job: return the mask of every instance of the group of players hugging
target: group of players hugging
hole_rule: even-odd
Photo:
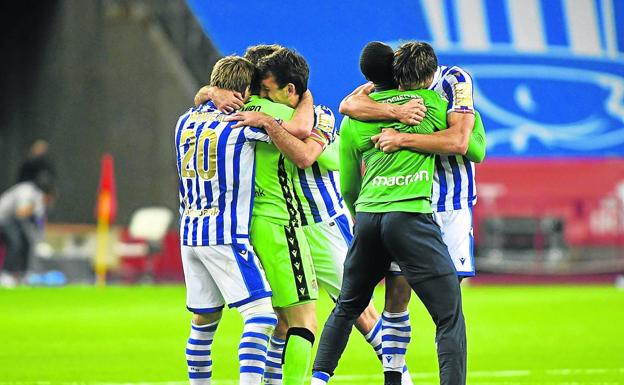
[[[435,322],[440,383],[458,385],[466,383],[466,336],[460,288],[460,278],[474,275],[472,220],[472,206],[476,203],[475,164],[483,160],[485,153],[485,132],[479,116],[474,110],[471,77],[457,66],[439,66],[434,50],[425,42],[406,42],[395,51],[385,43],[371,42],[362,49],[359,66],[368,82],[343,99],[339,110],[344,116],[338,130],[331,109],[314,103],[308,87],[309,68],[303,56],[279,45],[261,45],[248,48],[244,56],[226,56],[215,64],[209,84],[198,91],[192,108],[180,117],[174,130],[179,179],[181,249],[187,290],[187,307],[193,314],[186,354],[191,385],[210,384],[212,373],[211,346],[225,305],[238,309],[245,323],[238,350],[241,384],[303,384],[310,367],[317,328],[315,301],[322,285],[336,304],[323,328],[312,370],[312,385],[328,384],[344,350],[353,326],[363,335],[383,365],[385,384],[413,384],[404,360],[411,333],[407,307],[413,289]],[[380,315],[372,305],[374,287],[385,277],[385,311]]]

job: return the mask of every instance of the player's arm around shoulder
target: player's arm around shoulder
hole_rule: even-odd
[[[330,171],[339,171],[339,150],[340,136],[336,134],[336,137],[332,143],[323,151],[317,160],[320,166]]]
[[[387,103],[380,103],[373,100],[369,95],[375,90],[371,83],[367,83],[357,88],[350,94],[343,99],[338,110],[342,114],[361,121],[397,121],[409,125],[416,125],[420,123],[425,116],[426,108],[421,100],[416,99],[402,105]]]
[[[289,154],[284,153],[288,158],[296,164],[298,168],[304,169],[310,167],[316,162],[328,146],[334,141],[336,136],[335,119],[333,112],[327,106],[319,105],[314,108],[314,127],[308,137],[303,140],[304,146],[299,145],[295,148],[289,149]]]
[[[284,121],[282,124],[285,129],[294,136],[303,140],[309,137],[314,127],[314,107],[312,93],[308,90],[301,96],[301,98],[290,121]]]
[[[430,152],[446,154],[464,155],[467,149],[468,141],[474,122],[474,110],[472,107],[472,102],[464,101],[466,108],[459,108],[453,102],[451,97],[451,102],[436,92],[431,90],[427,90],[427,96],[425,104],[428,108],[428,117],[433,125],[429,132],[419,132],[437,135],[428,139],[440,141],[440,144],[429,150]]]
[[[447,117],[447,121],[448,127],[444,135],[448,136],[448,145],[446,151],[451,154],[465,155],[467,151],[475,120],[474,117],[474,113],[461,112],[463,113],[450,111]]]
[[[217,87],[206,85],[199,89],[194,98],[194,103],[196,107],[210,100],[212,100],[219,111],[226,113],[231,113],[242,108],[244,104],[244,98],[239,92],[223,89]]]
[[[430,134],[423,135],[419,133],[409,134],[399,134],[391,130],[385,130],[374,139],[377,147],[385,152],[392,152],[402,149],[407,149],[420,152],[447,155],[467,155],[470,160],[480,162],[484,155],[484,148],[480,151],[475,146],[486,141],[479,141],[475,137],[470,153],[468,150],[475,121],[472,97],[472,81],[467,82],[470,76],[458,70],[453,70],[447,75],[450,88],[446,93],[448,102],[439,95],[431,95],[427,96],[428,117],[439,130]]]
[[[468,146],[463,144],[463,138],[458,132],[457,128],[453,130],[443,129],[441,131],[421,133],[400,132],[390,127],[383,129],[381,133],[372,137],[376,147],[382,151],[388,153],[404,149],[425,153],[441,154],[446,155],[465,155],[467,151]],[[436,123],[436,127],[439,128],[446,123]]]
[[[239,121],[233,128],[245,126],[250,126],[265,129],[274,145],[299,168],[306,168],[311,166],[317,159],[323,150],[329,142],[322,133],[322,129],[318,128],[320,121],[327,122],[318,118],[314,131],[306,139],[302,140],[289,133],[283,126],[283,120],[279,119],[275,119],[268,115],[261,112],[251,111],[246,112],[239,112],[225,119],[228,121]],[[333,125],[333,115],[330,123]],[[317,134],[315,131],[321,131]]]

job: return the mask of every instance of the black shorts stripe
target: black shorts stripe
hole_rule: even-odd
[[[291,226],[300,226],[297,207],[295,207],[294,200],[295,200],[293,192],[289,184],[289,177],[287,171],[286,173],[284,156],[280,155],[278,162],[278,168],[277,173],[279,182],[289,215],[289,222]]]
[[[284,226],[284,231],[291,261],[291,267],[296,286],[299,301],[310,300],[310,295],[308,288],[304,267],[301,256],[301,252],[294,226]]]
[[[304,226],[308,225],[308,221],[305,215],[301,199],[295,188],[294,183],[294,181],[291,181],[295,199],[297,204],[297,206],[301,219],[301,224]]]

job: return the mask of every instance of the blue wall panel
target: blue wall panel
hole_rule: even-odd
[[[358,66],[360,49],[370,40],[381,40],[395,46],[406,40],[423,40],[431,42],[438,53],[441,64],[460,65],[472,73],[475,83],[475,106],[483,114],[488,136],[488,156],[504,157],[583,157],[624,156],[624,9],[622,0],[401,0],[382,2],[354,1],[315,1],[289,2],[273,0],[263,1],[187,0],[207,33],[223,54],[242,54],[247,46],[260,43],[277,43],[297,49],[308,59],[311,69],[310,87],[318,103],[326,104],[336,110],[341,98],[364,81]],[[513,25],[529,20],[520,30],[537,37],[526,46]],[[532,3],[537,11],[537,20],[522,14]],[[482,16],[485,25],[470,20],[471,9]]]

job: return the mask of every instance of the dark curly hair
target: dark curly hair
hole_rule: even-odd
[[[428,44],[424,42],[407,42],[400,46],[394,55],[393,68],[395,82],[404,89],[419,89],[428,87],[427,82],[434,76],[438,66],[438,62],[437,57],[432,47]]]
[[[365,77],[377,85],[384,85],[394,89],[396,85],[393,76],[393,69],[394,51],[389,45],[376,41],[368,43],[363,49],[360,56],[360,70]]]
[[[307,90],[309,75],[309,67],[304,57],[296,52],[287,48],[283,48],[260,60],[258,65],[262,80],[273,76],[278,86],[283,89],[289,82],[295,86],[295,90],[298,95],[303,95]]]
[[[257,66],[260,60],[270,55],[283,48],[283,47],[277,44],[269,44],[271,45],[264,44],[261,44],[248,47],[243,57],[251,62],[256,66]]]

